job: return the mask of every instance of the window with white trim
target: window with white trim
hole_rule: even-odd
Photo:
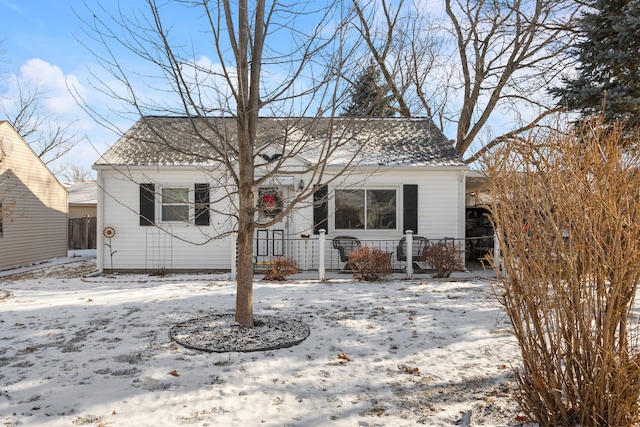
[[[395,230],[397,227],[397,193],[396,189],[361,189],[357,190],[337,189],[335,192],[335,228],[352,230],[356,229],[369,230]]]
[[[184,187],[170,188],[172,187],[162,188],[161,198],[162,206],[162,221],[174,221],[189,222],[189,188]]]

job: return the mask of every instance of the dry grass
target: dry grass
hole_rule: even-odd
[[[632,313],[640,269],[640,153],[621,147],[622,125],[607,129],[598,122],[593,122],[576,131],[538,135],[524,141],[511,142],[493,153],[486,166],[491,180],[494,200],[492,214],[496,232],[502,242],[502,267],[494,266],[499,279],[496,291],[510,319],[521,349],[523,366],[517,369],[520,405],[541,425],[630,425],[638,421],[638,399],[640,395],[640,361],[637,322]]]

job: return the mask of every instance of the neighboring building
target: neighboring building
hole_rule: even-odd
[[[7,121],[0,121],[0,270],[26,265],[56,257],[63,257],[67,255],[67,191],[29,146],[19,135]]]
[[[69,199],[68,202],[69,207],[68,238],[68,249],[96,249],[96,237],[97,193],[97,185],[95,180],[86,180],[77,182],[68,186]]]
[[[451,144],[430,119],[420,118],[331,119],[262,118],[257,133],[258,147],[256,153],[264,164],[256,166],[256,176],[266,178],[256,192],[257,215],[267,221],[283,208],[312,178],[309,168],[316,164],[315,149],[333,131],[333,138],[366,139],[370,142],[360,154],[357,166],[349,174],[336,179],[336,174],[350,157],[347,149],[335,154],[323,174],[322,184],[314,197],[291,212],[284,220],[256,232],[255,260],[284,255],[296,258],[299,268],[318,269],[318,252],[310,249],[317,241],[319,229],[327,230],[327,251],[331,251],[331,238],[346,235],[362,240],[388,242],[389,256],[394,257],[393,250],[407,229],[429,239],[455,238],[465,239],[465,174],[468,168]],[[234,221],[227,214],[233,212],[228,194],[233,194],[235,188],[214,157],[210,141],[223,134],[228,142],[235,139],[235,119],[211,119],[206,126],[181,117],[147,117],[140,120],[94,164],[98,183],[98,267],[107,270],[230,270],[235,257]],[[282,171],[272,176],[270,168],[286,141],[305,141],[305,150],[286,162]],[[340,268],[339,262],[332,262],[327,268]]]
[[[95,180],[87,180],[74,183],[67,187],[69,197],[68,198],[68,215],[69,219],[90,217],[88,218],[96,217],[97,211],[97,185]]]

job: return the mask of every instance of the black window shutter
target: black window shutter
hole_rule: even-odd
[[[149,226],[154,225],[155,217],[155,188],[154,184],[147,184],[143,183],[139,185],[140,189],[140,226]]]
[[[410,184],[406,185],[403,185],[403,232],[407,230],[412,230],[414,234],[418,232],[418,185]]]
[[[206,226],[210,225],[210,213],[209,209],[210,203],[210,188],[208,183],[201,184],[195,183],[195,225],[202,225]]]
[[[314,226],[313,228],[314,234],[319,234],[319,229],[325,229],[328,233],[328,187],[326,184],[317,186],[313,196],[313,218]]]

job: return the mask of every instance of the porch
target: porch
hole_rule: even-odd
[[[340,236],[330,237],[323,233],[313,236],[305,236],[297,238],[286,238],[284,234],[258,235],[254,241],[254,268],[257,273],[264,271],[275,258],[290,258],[296,261],[300,273],[310,274],[310,277],[324,279],[329,272],[332,276],[343,273],[352,274],[348,264],[348,253],[353,249],[366,246],[378,248],[389,257],[393,273],[408,277],[418,274],[430,274],[431,268],[420,256],[425,245],[441,242],[446,242],[455,245],[467,271],[482,268],[483,258],[491,253],[497,253],[492,235],[460,239],[444,237],[439,239],[426,239],[409,232],[400,238],[391,240],[356,239],[350,236]],[[233,269],[231,274],[235,276]]]

